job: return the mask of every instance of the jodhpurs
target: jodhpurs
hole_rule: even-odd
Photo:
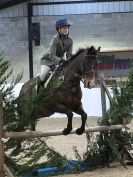
[[[41,69],[40,78],[41,81],[44,81],[46,76],[50,70],[50,67],[46,65],[41,65]]]

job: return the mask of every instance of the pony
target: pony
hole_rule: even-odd
[[[97,49],[93,46],[84,49],[82,48],[77,51],[71,58],[61,72],[63,71],[64,78],[61,84],[52,91],[52,97],[51,101],[40,101],[38,108],[35,114],[36,114],[36,118],[47,117],[48,117],[55,113],[55,112],[60,113],[66,114],[66,115],[68,119],[67,126],[63,131],[63,135],[67,135],[71,132],[72,128],[72,124],[73,112],[74,112],[82,117],[81,118],[82,122],[80,127],[76,130],[76,135],[80,135],[84,132],[85,128],[85,124],[87,119],[87,113],[84,111],[83,106],[81,101],[82,97],[82,91],[80,85],[80,81],[84,82],[85,86],[91,88],[95,80],[95,75],[97,67],[98,61],[98,56],[100,51],[100,47]],[[26,115],[31,107],[29,107],[30,102],[31,104],[31,99],[37,95],[37,92],[35,88],[37,84],[37,82],[33,82],[38,78],[33,78],[26,82],[23,86],[20,92],[19,98],[20,98],[19,102],[20,102],[19,107],[21,114]],[[43,88],[44,89],[41,89],[42,92],[47,94],[47,90]],[[55,79],[54,75],[52,79],[52,80]],[[30,92],[29,90],[30,87]]]

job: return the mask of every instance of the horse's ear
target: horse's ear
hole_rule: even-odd
[[[89,55],[90,53],[94,53],[95,51],[95,50],[94,46],[90,46],[92,47],[88,48],[88,50],[87,54]]]
[[[94,46],[91,46],[90,49],[91,51],[94,50]]]

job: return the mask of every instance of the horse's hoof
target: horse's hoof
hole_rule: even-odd
[[[78,128],[76,131],[77,136],[78,135],[82,135],[84,133],[84,129]]]
[[[72,129],[67,129],[66,127],[63,131],[63,135],[67,135],[70,134],[71,130]]]

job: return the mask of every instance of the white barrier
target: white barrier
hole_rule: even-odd
[[[63,135],[63,129],[59,129],[57,130],[51,130],[43,132],[41,131],[33,131],[17,132],[5,133],[4,138],[28,138],[33,137],[31,138],[43,137],[56,136]],[[121,129],[125,127],[124,125],[113,125],[109,126],[102,126],[90,127],[86,128],[86,131],[85,129],[84,133],[93,132],[111,131]],[[70,134],[76,134],[76,129],[73,129]]]

